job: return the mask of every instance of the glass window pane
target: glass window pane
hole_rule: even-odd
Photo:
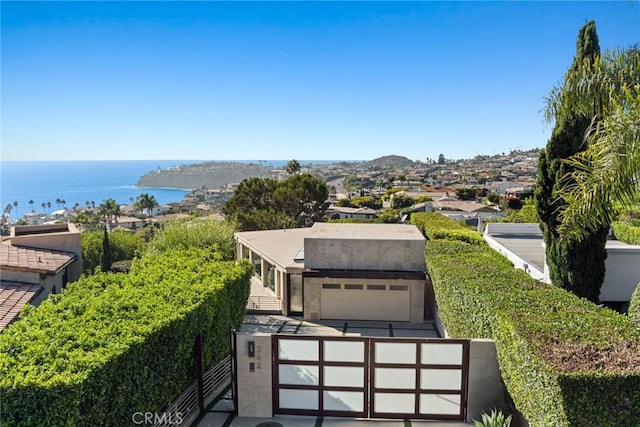
[[[414,413],[415,409],[415,394],[399,393],[375,393],[374,398],[374,407],[376,412],[393,413]]]
[[[416,364],[416,343],[401,343],[379,342],[375,342],[375,363],[401,363]]]
[[[350,290],[361,290],[363,289],[363,285],[359,284],[345,284],[345,289]]]
[[[462,371],[457,369],[421,369],[421,389],[452,390],[460,390],[462,385]]]
[[[437,364],[462,365],[462,356],[463,348],[462,344],[450,344],[428,343],[421,343],[421,363],[426,364]]]
[[[319,385],[319,366],[295,365],[279,365],[279,380],[280,384],[299,385]]]
[[[324,369],[324,386],[364,387],[364,367],[347,367],[325,366]]]
[[[365,349],[363,341],[324,341],[324,360],[327,361],[352,362],[364,362],[364,351]]]
[[[289,297],[290,309],[292,312],[301,313],[303,312],[303,294],[302,275],[298,274],[291,274],[290,277],[290,293]]]
[[[367,290],[370,290],[383,291],[386,289],[386,285],[367,285]]]
[[[341,289],[341,285],[339,284],[323,284],[322,287],[324,289]]]
[[[343,411],[364,412],[364,392],[330,391],[323,391],[324,406],[324,410]]]
[[[409,369],[401,368],[403,369],[391,368],[375,368],[375,388],[387,388],[408,389],[416,387],[416,373],[415,369]]]
[[[419,413],[424,414],[437,414],[456,415],[460,414],[460,402],[461,400],[460,395],[428,394],[420,394],[420,404]]]
[[[319,342],[314,340],[296,340],[280,339],[278,342],[279,360],[294,360],[317,361],[319,360]]]
[[[279,389],[279,407],[285,409],[296,409],[319,410],[319,392],[315,390],[297,390]]]

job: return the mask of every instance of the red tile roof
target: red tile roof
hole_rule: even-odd
[[[19,283],[15,282],[1,281],[0,284],[0,331],[9,325],[18,315],[23,306],[33,300],[40,291],[42,289],[40,285]]]
[[[0,244],[0,268],[4,269],[26,271],[31,271],[43,273],[55,273],[69,263],[78,257],[73,253],[44,249],[14,246],[7,244]]]

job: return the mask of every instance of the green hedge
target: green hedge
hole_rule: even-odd
[[[612,223],[613,233],[618,240],[623,241],[630,244],[636,245],[640,245],[640,226],[635,225],[628,221],[620,221]]]
[[[112,262],[131,260],[143,252],[146,244],[143,237],[139,234],[124,230],[116,230],[109,233],[109,240],[111,251]],[[95,269],[100,266],[103,240],[103,231],[98,231],[94,232],[82,232],[81,239],[83,266],[84,273],[89,275],[94,273]]]
[[[177,397],[195,378],[194,345],[197,332],[203,332],[205,369],[215,364],[228,354],[230,345],[229,327],[242,321],[249,292],[251,267],[247,262],[237,263],[220,261],[220,255],[203,249],[169,251],[135,260],[130,274],[100,274],[84,278],[72,284],[61,294],[51,296],[38,307],[25,310],[19,319],[2,333],[0,343],[0,384],[2,396],[2,425],[59,426],[131,425],[134,412],[157,412]]]
[[[502,377],[517,409],[522,412],[532,426],[602,426],[631,425],[640,419],[640,335],[629,318],[593,304],[559,288],[538,282],[520,270],[514,269],[510,262],[485,244],[472,244],[463,232],[464,226],[435,213],[421,213],[412,215],[412,222],[426,231],[430,239],[427,243],[426,256],[428,271],[432,281],[441,318],[450,336],[457,338],[489,338],[495,341]],[[607,362],[602,365],[587,362],[603,356]],[[571,367],[561,361],[576,360]],[[606,358],[607,353],[617,353],[617,357]]]

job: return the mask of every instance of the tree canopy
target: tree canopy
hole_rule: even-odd
[[[239,229],[244,231],[253,230],[274,229],[286,227],[307,227],[322,219],[326,207],[326,201],[328,197],[328,190],[325,182],[321,181],[309,174],[297,174],[279,182],[269,178],[249,178],[242,181],[231,198],[226,204],[222,212],[237,223]]]

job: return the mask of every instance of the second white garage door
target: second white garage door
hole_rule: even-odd
[[[320,317],[324,319],[362,320],[409,321],[410,317],[410,293],[408,285],[379,284],[355,284],[323,283],[321,292]]]

